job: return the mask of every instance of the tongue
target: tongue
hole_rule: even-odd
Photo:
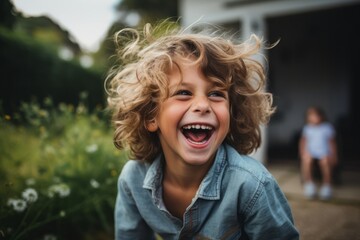
[[[187,132],[185,136],[191,140],[192,141],[196,142],[200,142],[204,141],[207,137],[207,134],[204,132],[197,132],[197,133],[189,131],[190,132]]]

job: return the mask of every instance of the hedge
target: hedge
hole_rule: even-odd
[[[63,102],[77,104],[81,92],[88,92],[88,105],[91,110],[96,105],[104,103],[104,86],[103,88],[104,77],[101,73],[90,69],[85,69],[78,63],[74,61],[66,61],[59,58],[56,52],[37,42],[28,37],[21,36],[4,29],[0,29],[0,67],[1,71],[0,92],[0,99],[2,102],[3,111],[11,113],[17,110],[20,102],[33,100],[34,98],[41,102],[46,97],[51,97],[55,103]]]

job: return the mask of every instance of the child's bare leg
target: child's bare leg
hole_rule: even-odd
[[[315,197],[316,191],[316,187],[312,179],[312,164],[313,160],[311,156],[308,154],[303,154],[301,159],[302,173],[304,184],[304,194],[308,199],[312,199]]]
[[[307,154],[303,154],[301,158],[301,162],[302,170],[303,180],[305,183],[308,182],[312,182],[312,161],[313,161],[311,156]]]
[[[331,180],[331,172],[332,168],[329,157],[323,157],[319,162],[319,163],[323,178],[323,184],[329,184],[330,186]]]
[[[320,167],[322,173],[323,179],[323,184],[320,190],[320,199],[325,200],[329,200],[332,196],[331,180],[331,176],[332,166],[329,157],[324,157],[319,161]]]

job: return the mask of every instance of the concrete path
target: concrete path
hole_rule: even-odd
[[[334,193],[333,197],[330,201],[308,200],[303,196],[303,191],[301,182],[299,165],[293,160],[288,162],[279,162],[268,164],[267,167],[277,180],[281,188],[287,197],[293,213],[295,224],[300,232],[302,240],[360,240],[360,172],[358,168],[343,168],[340,174],[341,184],[334,185]]]

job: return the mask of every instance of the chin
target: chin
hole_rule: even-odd
[[[214,159],[214,154],[213,154],[209,156],[198,154],[197,156],[185,156],[184,161],[185,162],[190,165],[195,166],[200,166],[208,164],[208,163]]]

